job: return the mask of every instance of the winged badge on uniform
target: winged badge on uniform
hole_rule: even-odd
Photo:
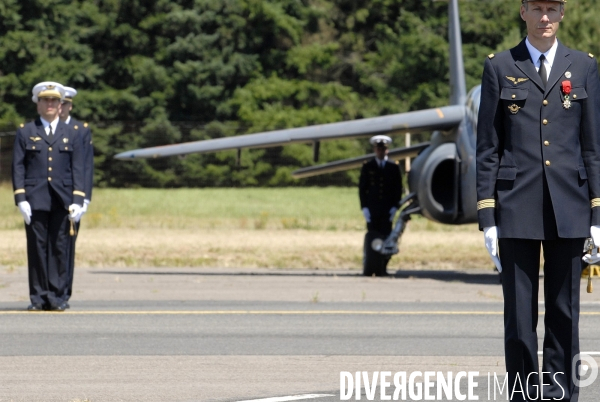
[[[40,137],[29,137],[30,139],[31,140],[35,142],[42,140],[42,138]]]
[[[513,83],[513,85],[517,85],[523,82],[525,82],[529,80],[529,78],[517,78],[509,76],[505,76],[506,79]]]

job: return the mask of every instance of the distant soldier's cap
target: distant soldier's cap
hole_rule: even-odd
[[[57,98],[61,100],[65,97],[65,89],[60,83],[52,82],[43,82],[34,86],[32,90],[32,98],[33,102],[38,103],[39,98]]]
[[[71,87],[66,87],[65,85],[64,90],[65,88],[65,94],[64,101],[67,102],[73,102],[73,96],[74,98],[77,94],[77,90]]]
[[[370,140],[370,143],[375,146],[384,147],[385,147],[389,144],[391,144],[392,140],[389,136],[381,135],[375,135],[377,136],[373,136]]]

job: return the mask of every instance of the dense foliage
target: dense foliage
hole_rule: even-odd
[[[446,104],[448,96],[447,2],[426,0],[24,0],[2,0],[0,6],[0,125],[6,131],[35,116],[35,106],[29,98],[33,84],[47,80],[58,81],[81,90],[74,103],[73,115],[92,124],[96,149],[96,183],[101,186],[266,186],[356,183],[358,171],[334,174],[323,178],[294,181],[289,172],[313,163],[311,145],[299,144],[280,148],[242,151],[241,167],[236,166],[236,153],[232,152],[135,162],[114,161],[112,155],[127,149],[397,113]],[[523,35],[524,25],[518,16],[518,1],[460,1],[467,86],[478,85],[485,54],[515,45]],[[600,46],[600,28],[589,11],[598,0],[570,1],[560,37],[567,45],[597,54]],[[369,151],[367,140],[328,141],[321,145],[321,161],[356,156]]]

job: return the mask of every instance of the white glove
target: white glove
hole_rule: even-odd
[[[390,216],[390,222],[392,222],[395,216],[395,215],[398,210],[398,208],[394,207],[392,207],[389,212]]]
[[[82,209],[82,213],[81,215],[85,214],[87,212],[88,206],[90,202],[89,200],[85,199],[84,198],[84,203]]]
[[[363,207],[365,208],[362,208],[362,212],[365,219],[367,223],[370,223],[371,221],[371,217],[369,209],[367,207]]]
[[[73,220],[75,222],[79,222],[80,219],[83,214],[83,208],[77,204],[71,204],[69,207],[69,219]]]
[[[594,249],[592,254],[585,254],[582,260],[588,264],[591,265],[597,264],[600,260],[600,253],[598,248],[600,245],[600,226],[596,225],[590,227],[590,233],[592,240],[594,244]]]
[[[21,213],[26,224],[29,225],[31,222],[31,216],[32,214],[30,205],[27,201],[23,201],[18,203],[18,207],[20,212]]]
[[[502,272],[502,267],[498,255],[498,233],[497,226],[488,227],[484,228],[484,233],[485,245],[490,256],[495,265],[499,272]]]

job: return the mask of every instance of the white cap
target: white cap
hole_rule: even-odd
[[[77,90],[71,87],[64,87],[65,91],[65,94],[64,101],[71,102],[72,104],[73,100],[73,96],[74,98],[77,94]]]
[[[370,140],[370,144],[371,144],[375,146],[386,146],[389,144],[391,144],[392,140],[389,136],[381,135],[375,135],[377,136],[373,136]]]
[[[65,89],[60,83],[52,82],[43,82],[34,86],[32,90],[32,99],[34,103],[38,103],[39,98],[43,98],[48,97],[58,98],[62,101],[65,95]]]

